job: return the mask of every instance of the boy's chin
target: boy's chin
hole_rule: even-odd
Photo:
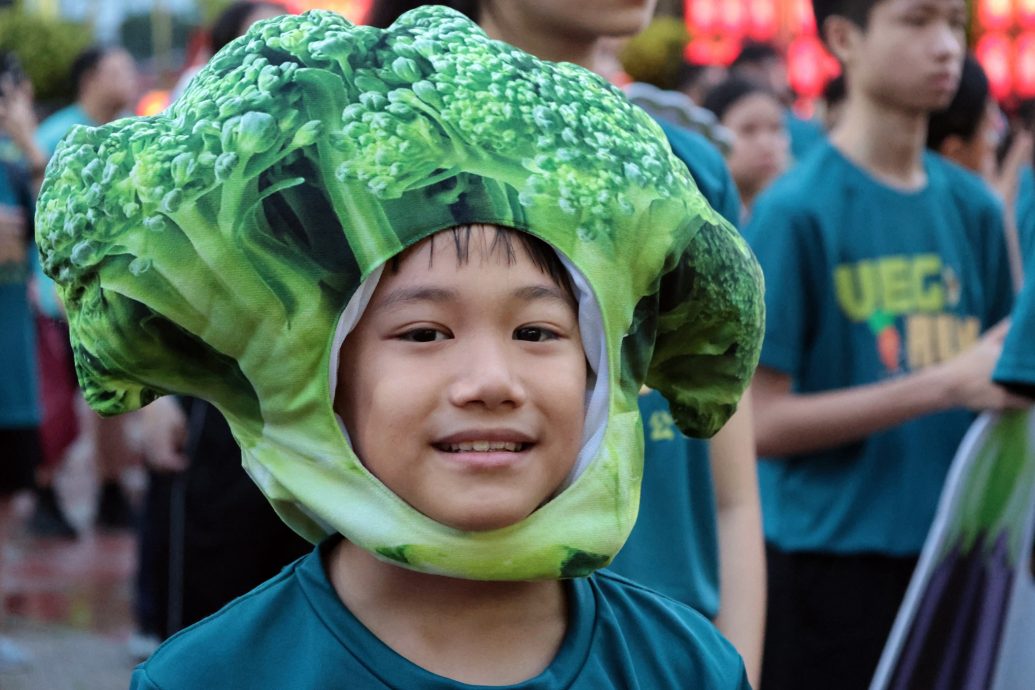
[[[451,512],[447,515],[429,516],[438,522],[451,528],[466,532],[488,532],[513,526],[529,516],[536,509],[510,508],[497,505]]]

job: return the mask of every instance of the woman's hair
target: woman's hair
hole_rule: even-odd
[[[932,114],[929,121],[927,147],[933,150],[939,150],[944,141],[951,136],[958,136],[964,141],[969,141],[974,137],[985,114],[990,92],[989,83],[984,70],[973,55],[968,54],[964,61],[957,93],[947,108]]]
[[[444,5],[461,13],[477,23],[478,15],[479,0],[441,0],[437,2],[423,2],[416,0],[374,0],[366,23],[372,26],[380,28],[388,28],[400,16],[410,10],[426,5],[435,4]]]
[[[220,13],[210,31],[210,47],[213,55],[234,39],[242,35],[247,27],[244,25],[247,18],[260,8],[268,8],[286,12],[285,6],[279,2],[268,1],[237,0]]]
[[[703,100],[701,106],[710,111],[721,121],[730,108],[745,97],[757,93],[768,95],[776,98],[771,90],[755,81],[734,76],[728,78],[710,90]]]

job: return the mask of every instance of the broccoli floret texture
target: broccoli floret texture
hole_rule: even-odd
[[[77,127],[65,138],[48,167],[37,210],[37,237],[46,271],[58,281],[67,308],[78,375],[88,403],[104,415],[129,411],[171,392],[211,399],[229,420],[249,471],[288,524],[315,541],[332,529],[406,567],[473,578],[526,579],[585,573],[613,557],[633,524],[638,500],[642,443],[635,397],[644,380],[667,396],[679,425],[690,434],[709,436],[731,415],[758,359],[763,319],[760,271],[740,236],[707,206],[655,123],[599,77],[575,65],[547,63],[488,37],[465,17],[441,7],[424,7],[408,13],[387,30],[354,25],[332,12],[316,11],[262,21],[215,56],[167,111],[153,117],[123,119],[98,128]],[[516,526],[478,535],[459,533],[415,512],[366,472],[341,435],[331,407],[329,375],[333,334],[339,316],[362,280],[394,255],[436,231],[465,223],[494,223],[527,231],[549,242],[584,274],[595,292],[605,323],[611,393],[608,427],[598,456],[569,488]]]

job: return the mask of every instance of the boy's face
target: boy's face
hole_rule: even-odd
[[[958,85],[964,51],[967,8],[964,0],[884,0],[873,5],[865,30],[840,17],[831,18],[841,26],[842,31],[833,31],[828,21],[827,34],[832,48],[845,65],[852,91],[856,89],[882,104],[894,108],[926,113],[948,106]]]
[[[473,228],[468,261],[460,262],[450,234],[417,245],[401,258],[397,273],[387,266],[361,320],[343,343],[335,408],[343,418],[357,456],[380,481],[411,506],[436,521],[463,530],[489,530],[513,524],[530,514],[556,491],[571,470],[581,446],[587,378],[586,360],[580,336],[576,307],[571,295],[533,264],[517,236],[511,261],[494,241],[495,227]]]

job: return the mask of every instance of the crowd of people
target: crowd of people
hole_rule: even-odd
[[[216,69],[186,71],[169,112],[194,135],[225,117],[214,179],[206,189],[182,177],[180,196],[120,204],[122,240],[99,230],[83,260],[54,239],[68,228],[106,228],[99,209],[72,217],[80,196],[102,209],[126,156],[80,136],[106,173],[90,172],[60,142],[75,125],[99,126],[127,113],[138,90],[132,57],[116,46],[91,48],[71,68],[77,101],[37,124],[30,85],[9,58],[0,81],[0,131],[8,140],[0,175],[0,349],[12,364],[0,386],[0,556],[12,525],[11,498],[26,489],[37,495],[28,529],[45,538],[77,538],[53,485],[69,446],[85,434],[99,476],[98,528],[138,528],[136,687],[589,687],[868,688],[919,558],[951,461],[977,411],[1028,408],[1035,396],[1035,301],[1022,269],[1035,266],[1035,168],[1029,123],[1002,110],[978,61],[966,51],[967,5],[953,0],[812,0],[823,40],[842,68],[807,119],[799,115],[779,48],[749,41],[728,68],[679,63],[655,84],[628,58],[656,3],[376,0],[364,29],[294,19],[276,2],[236,2],[210,31],[213,55],[261,20],[249,40],[224,49]],[[209,330],[150,297],[179,283],[128,249],[190,233],[179,205],[196,204],[228,224],[258,277],[228,267],[192,309],[202,315],[237,313],[244,301],[221,304],[226,285],[266,301],[262,316],[240,313],[240,328],[281,335],[284,346],[208,342]],[[134,507],[118,482],[126,466],[148,466],[148,494]],[[256,203],[238,218],[215,205],[243,192],[245,169],[257,180]],[[270,121],[291,97],[297,112],[278,123],[242,129],[259,97]],[[521,123],[499,124],[518,111],[534,115],[534,157],[520,151]],[[112,342],[98,348],[75,320],[104,318]],[[158,340],[168,353],[138,360],[130,334]],[[176,138],[142,134],[131,155],[156,154]],[[0,637],[0,670],[32,661]],[[132,414],[102,418],[76,407],[82,394],[95,408]],[[623,123],[619,132],[594,129],[605,110]],[[544,565],[559,535],[567,558]],[[291,295],[298,271],[316,291]],[[117,269],[142,279],[140,288],[111,277]],[[350,123],[331,133],[326,111]],[[235,101],[217,90],[247,84]],[[300,344],[331,352],[318,362]],[[146,175],[130,163],[126,185]],[[288,270],[277,261],[309,252]],[[202,180],[200,151],[189,168]],[[420,9],[442,3],[458,14]],[[222,253],[203,260],[219,271]]]

